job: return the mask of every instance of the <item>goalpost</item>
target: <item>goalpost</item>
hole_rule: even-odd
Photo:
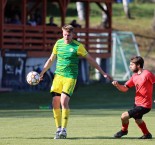
[[[131,74],[129,67],[130,59],[131,57],[136,55],[140,56],[139,48],[138,47],[134,34],[131,32],[113,32],[112,37],[113,35],[113,47],[112,51],[111,66],[112,66],[111,70],[111,74],[114,79],[114,80],[125,81],[130,78]]]

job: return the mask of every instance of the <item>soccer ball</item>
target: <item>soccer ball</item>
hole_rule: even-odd
[[[32,71],[28,73],[26,79],[28,83],[28,84],[33,85],[37,85],[39,83],[40,79],[40,77],[38,73],[34,71]]]

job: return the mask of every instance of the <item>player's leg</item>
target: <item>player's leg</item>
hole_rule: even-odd
[[[62,138],[66,138],[67,136],[67,130],[66,130],[68,122],[70,111],[69,107],[69,103],[70,97],[69,98],[68,94],[66,94],[62,93],[61,95],[61,99],[62,113],[62,118],[61,123],[62,121],[61,126],[61,132],[59,134],[61,139]]]
[[[61,99],[62,113],[62,125],[61,125],[63,129],[67,127],[68,120],[70,111],[69,107],[69,103],[70,97],[66,94],[62,93],[61,95]]]
[[[130,117],[128,112],[124,112],[123,114],[122,112],[121,119],[122,125],[122,129],[118,132],[115,134],[114,135],[115,138],[121,138],[123,136],[128,134],[128,129],[129,121]]]
[[[152,136],[147,127],[145,122],[141,119],[136,119],[135,121],[136,123],[143,133],[143,135],[138,139],[152,139]]]
[[[59,134],[61,130],[61,117],[60,102],[60,96],[54,96],[53,99],[52,103],[53,109],[53,114],[55,122],[56,127],[57,129],[56,134],[54,138],[55,139],[59,139],[59,137],[60,139]]]
[[[149,112],[150,110],[150,109],[139,106],[137,106],[137,108],[138,112],[136,116],[134,116],[135,120],[136,123],[141,130],[143,134],[144,135],[139,138],[141,139],[152,139],[152,136],[147,127],[146,124],[142,119],[143,115]]]
[[[68,122],[70,112],[69,105],[69,101],[72,94],[74,90],[76,82],[76,79],[66,78],[63,79],[64,85],[63,83],[63,88],[61,96],[61,100],[62,114],[62,119],[61,123],[62,121],[61,125],[62,129],[59,135],[60,135],[61,138],[66,138],[67,134],[66,130]]]
[[[55,75],[51,89],[51,93],[53,97],[52,104],[53,110],[53,114],[55,122],[56,127],[57,129],[56,134],[54,138],[55,139],[59,139],[59,137],[60,139],[59,134],[61,130],[61,115],[60,102],[60,98],[62,90],[62,86],[61,77],[60,79],[58,75]]]

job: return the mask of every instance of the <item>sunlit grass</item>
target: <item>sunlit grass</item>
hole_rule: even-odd
[[[121,126],[120,117],[121,113],[126,110],[118,109],[72,109],[67,130],[68,132],[68,138],[65,140],[54,140],[53,137],[56,130],[52,116],[51,110],[13,110],[7,111],[0,110],[0,120],[1,124],[0,129],[0,144],[3,145],[44,145],[42,144],[49,145],[58,145],[62,144],[67,145],[95,145],[93,144],[101,145],[105,144],[106,145],[126,145],[130,144],[137,145],[154,145],[155,139],[149,140],[140,140],[138,139],[142,134],[140,130],[135,123],[133,119],[130,120],[129,131],[128,135],[120,139],[114,139],[113,134],[120,130]],[[155,116],[153,115],[155,112],[153,109],[149,114],[146,115],[145,120],[150,131],[154,135],[155,126],[154,125]]]

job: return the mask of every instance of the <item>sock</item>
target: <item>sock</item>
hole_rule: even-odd
[[[125,124],[122,123],[122,131],[128,131],[128,127],[129,123]]]
[[[70,110],[68,109],[62,109],[62,126],[61,124],[62,128],[66,128],[67,126],[69,116]]]
[[[59,128],[61,127],[61,110],[59,109],[53,109],[53,113],[56,127]]]
[[[137,124],[139,128],[140,128],[144,135],[148,134],[149,132],[144,121],[140,124]]]

